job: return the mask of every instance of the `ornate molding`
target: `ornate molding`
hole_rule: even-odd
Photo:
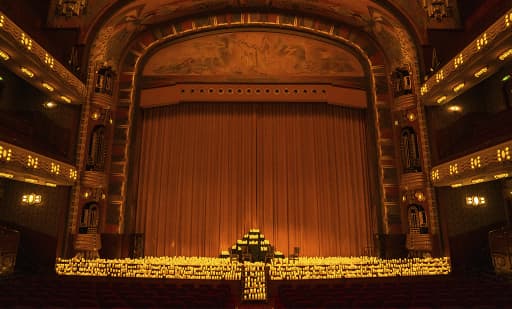
[[[106,188],[107,184],[107,178],[106,174],[102,172],[90,171],[84,171],[82,174],[81,180],[81,184],[86,187],[93,188]]]
[[[27,61],[35,62],[38,70],[44,70],[49,75],[57,79],[59,83],[67,86],[62,92],[73,92],[78,101],[83,101],[86,91],[85,85],[49,53],[4,14],[0,10],[0,38],[7,42],[7,46],[2,46],[2,49],[7,49],[18,58],[27,58]]]
[[[425,175],[421,172],[417,172],[413,173],[405,173],[401,175],[400,186],[402,189],[407,190],[412,190],[424,188],[426,184],[426,179]]]
[[[512,139],[504,143],[484,149],[462,157],[433,167],[431,171],[431,180],[434,186],[446,186],[450,185],[455,187],[465,185],[469,185],[508,177],[512,176]]]
[[[414,94],[406,94],[395,98],[394,103],[391,107],[393,112],[398,111],[403,111],[411,109],[416,107],[417,101],[416,95]]]
[[[483,76],[476,74],[481,69],[486,68],[485,76],[489,76],[500,67],[504,61],[498,60],[498,56],[510,49],[508,42],[512,39],[512,10],[510,10],[482,33],[472,42],[428,79],[426,82],[422,84],[420,92],[423,98],[424,103],[428,105],[444,104],[453,99],[482,80]],[[463,85],[457,90],[453,89],[459,85]]]
[[[111,95],[100,93],[93,92],[91,96],[91,103],[95,104],[107,109],[111,109],[113,104],[113,100]]]
[[[0,176],[26,182],[42,185],[54,186],[55,185],[75,185],[78,175],[76,167],[66,163],[58,161],[23,148],[12,145],[8,143],[0,142]]]

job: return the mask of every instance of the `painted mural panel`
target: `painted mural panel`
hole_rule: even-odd
[[[283,33],[256,31],[245,31],[230,33],[220,33],[196,38],[171,45],[156,52],[148,61],[143,70],[144,76],[215,76],[219,77],[226,76],[241,78],[267,78],[287,76],[293,77],[320,76],[359,77],[364,76],[364,71],[358,59],[344,48],[321,41],[301,36]]]

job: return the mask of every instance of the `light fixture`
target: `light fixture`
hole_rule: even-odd
[[[24,67],[21,67],[21,71],[26,75],[31,78],[34,77],[35,74],[30,70]]]
[[[461,183],[455,183],[457,184],[452,184],[451,187],[454,188],[462,187],[464,185]]]
[[[416,120],[416,116],[413,112],[409,112],[407,115],[407,119],[411,122],[415,121]]]
[[[91,118],[94,120],[98,120],[100,117],[100,116],[99,112],[95,111],[91,114]]]
[[[503,61],[507,58],[512,55],[512,49],[510,49],[504,52],[505,53],[500,54],[498,58],[499,58],[499,60]]]
[[[29,178],[24,178],[24,180],[25,182],[30,183],[37,184],[38,182],[38,180],[37,179]]]
[[[1,50],[0,51],[0,58],[1,58],[5,61],[9,60],[10,58],[10,57],[5,51]]]
[[[423,6],[425,10],[427,13],[428,17],[439,22],[441,22],[443,18],[450,16],[449,11],[450,6],[449,5],[448,0],[423,0]]]
[[[457,92],[463,89],[465,85],[465,83],[461,82],[463,83],[460,83],[453,88],[453,91],[456,92]]]
[[[64,96],[60,96],[61,99],[67,103],[71,103],[71,99],[67,98],[69,97]]]
[[[512,77],[510,76],[512,75],[508,74],[504,76],[503,76],[501,80],[503,82],[509,81],[508,80]]]
[[[52,92],[54,91],[54,87],[51,85],[45,82],[42,83],[43,88],[47,89],[48,91]]]
[[[496,179],[500,179],[508,177],[510,175],[507,173],[502,173],[494,175],[495,180]]]
[[[24,205],[39,205],[42,203],[42,199],[41,195],[40,195],[32,193],[30,194],[24,194],[22,197],[22,201],[20,202]]]
[[[484,67],[480,69],[474,73],[474,77],[478,78],[482,76],[483,75],[488,72],[488,67]]]
[[[482,178],[477,178],[479,179],[475,179],[471,180],[471,183],[476,184],[484,182],[484,179]]]
[[[44,103],[43,102],[43,106],[48,109],[52,109],[56,107],[58,105],[54,102],[52,101],[48,101]]]
[[[486,204],[486,200],[484,197],[474,195],[476,196],[467,196],[466,199],[466,205],[468,206],[472,206],[476,207],[481,206]]]
[[[9,173],[0,172],[0,177],[7,178],[14,178],[14,175]]]
[[[57,187],[57,184],[49,182],[46,182],[45,185],[49,187]]]
[[[447,97],[446,96],[442,96],[437,99],[437,103],[440,104],[446,101]]]
[[[449,106],[448,109],[447,107],[448,111],[453,112],[458,112],[462,111],[462,108],[460,106],[456,105],[451,105],[453,106]]]
[[[87,1],[85,0],[58,0],[56,9],[57,9],[58,14],[69,17],[74,16],[80,16],[85,10],[87,5]]]

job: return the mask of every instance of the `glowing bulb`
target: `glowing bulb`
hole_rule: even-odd
[[[512,49],[510,49],[504,52],[505,53],[500,54],[498,58],[499,58],[499,60],[503,61],[507,58],[512,55]]]
[[[54,91],[54,87],[51,85],[45,82],[42,83],[43,88],[47,89],[48,91],[52,92]]]
[[[452,89],[454,90],[452,91],[457,92],[463,89],[465,85],[465,83],[461,83],[459,84]]]
[[[487,74],[488,68],[489,67],[484,67],[478,70],[478,71],[474,73],[474,77],[478,78],[485,74],[486,72]]]
[[[34,77],[35,74],[30,70],[24,67],[21,67],[21,71],[26,75],[31,78]]]
[[[10,58],[10,56],[5,52],[1,50],[0,51],[0,58],[1,58],[5,61],[9,60]]]
[[[52,109],[56,107],[58,105],[54,102],[50,101],[46,102],[43,105],[44,107],[48,109]]]
[[[442,96],[437,99],[437,103],[440,104],[446,101],[447,97],[446,96]]]

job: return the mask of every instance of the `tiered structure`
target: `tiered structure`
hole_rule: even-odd
[[[101,248],[101,233],[104,228],[103,222],[105,217],[108,180],[106,173],[108,146],[111,138],[111,126],[112,122],[111,111],[113,101],[112,96],[113,84],[116,76],[109,65],[99,65],[93,74],[94,80],[90,103],[85,113],[89,116],[82,123],[82,137],[87,140],[81,161],[83,168],[79,201],[79,213],[78,232],[75,236],[74,248],[80,256],[95,258],[99,256],[98,252]]]
[[[274,252],[274,248],[270,245],[269,241],[265,239],[264,235],[260,233],[259,229],[250,229],[249,233],[245,234],[242,239],[237,240],[236,244],[232,246],[231,251],[231,255],[238,258],[240,261],[263,262],[267,262],[274,257],[283,258],[281,257],[285,257],[278,251]]]
[[[432,235],[437,231],[435,211],[432,204],[431,191],[428,184],[424,166],[427,164],[425,160],[428,149],[426,142],[426,129],[413,82],[413,75],[409,65],[396,69],[392,75],[393,83],[393,89],[395,100],[392,108],[395,131],[396,144],[400,148],[396,150],[400,158],[400,173],[401,214],[402,222],[402,230],[406,235],[406,247],[411,256],[431,255],[433,248]]]

